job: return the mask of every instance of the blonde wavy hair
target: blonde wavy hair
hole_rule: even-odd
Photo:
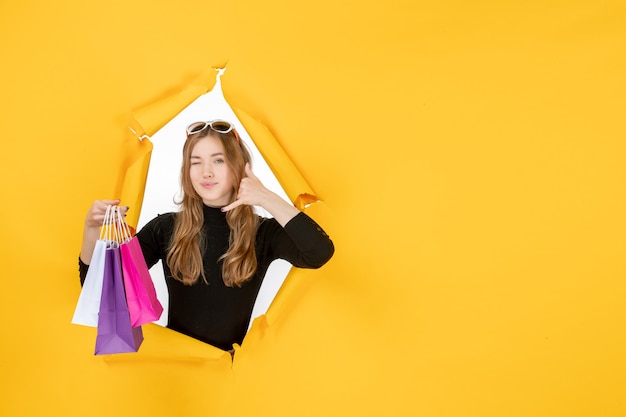
[[[251,162],[250,152],[240,140],[235,130],[225,134],[208,129],[187,136],[183,149],[183,159],[181,174],[182,199],[178,203],[181,209],[176,216],[174,230],[166,258],[173,277],[187,285],[193,285],[201,276],[205,284],[207,281],[203,265],[202,254],[206,244],[202,231],[204,220],[202,200],[193,187],[190,177],[191,153],[197,142],[208,135],[219,139],[222,144],[226,163],[232,171],[235,187],[232,201],[236,199],[240,182],[245,175],[245,164]],[[235,286],[239,287],[253,276],[257,268],[256,252],[254,243],[259,219],[250,205],[241,205],[226,213],[226,219],[230,228],[229,249],[219,259],[222,263],[222,277],[225,285],[231,287]]]

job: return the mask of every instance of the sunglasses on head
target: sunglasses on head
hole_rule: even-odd
[[[234,126],[230,123],[226,121],[220,120],[212,120],[214,121],[200,122],[196,122],[189,125],[186,130],[188,136],[189,135],[196,134],[208,128],[214,131],[222,134],[226,134],[234,130]]]

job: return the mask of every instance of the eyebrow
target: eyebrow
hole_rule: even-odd
[[[223,156],[223,154],[222,152],[218,152],[218,153],[211,154],[210,157],[221,156]],[[202,156],[192,155],[191,154],[190,159],[202,159]]]

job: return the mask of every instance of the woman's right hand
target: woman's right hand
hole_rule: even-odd
[[[85,228],[99,228],[103,223],[107,207],[111,205],[118,206],[120,202],[119,198],[116,200],[96,200],[89,209],[85,221]],[[129,207],[125,206],[119,208],[120,212],[124,217]]]
[[[80,258],[86,265],[90,263],[94,248],[100,234],[100,228],[103,223],[107,207],[111,205],[118,206],[121,200],[117,199],[118,200],[96,200],[90,208],[85,219],[85,223]],[[124,217],[129,208],[125,206],[118,208]]]

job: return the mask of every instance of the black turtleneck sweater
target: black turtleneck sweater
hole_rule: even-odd
[[[334,252],[333,243],[319,225],[304,213],[300,213],[288,222],[284,228],[274,219],[260,218],[255,244],[258,266],[255,275],[240,287],[227,287],[222,280],[221,263],[217,260],[228,250],[230,229],[226,221],[226,215],[219,208],[204,207],[204,222],[203,231],[206,243],[203,258],[204,269],[208,284],[200,278],[191,287],[173,278],[165,260],[173,230],[176,213],[169,213],[157,216],[142,228],[137,234],[148,268],[162,260],[165,278],[169,294],[169,314],[167,327],[225,350],[231,350],[233,343],[241,343],[246,333],[253,308],[265,274],[271,262],[277,259],[284,259],[296,267],[307,268],[319,268],[331,258]],[[88,267],[79,260],[81,283],[86,275]]]

